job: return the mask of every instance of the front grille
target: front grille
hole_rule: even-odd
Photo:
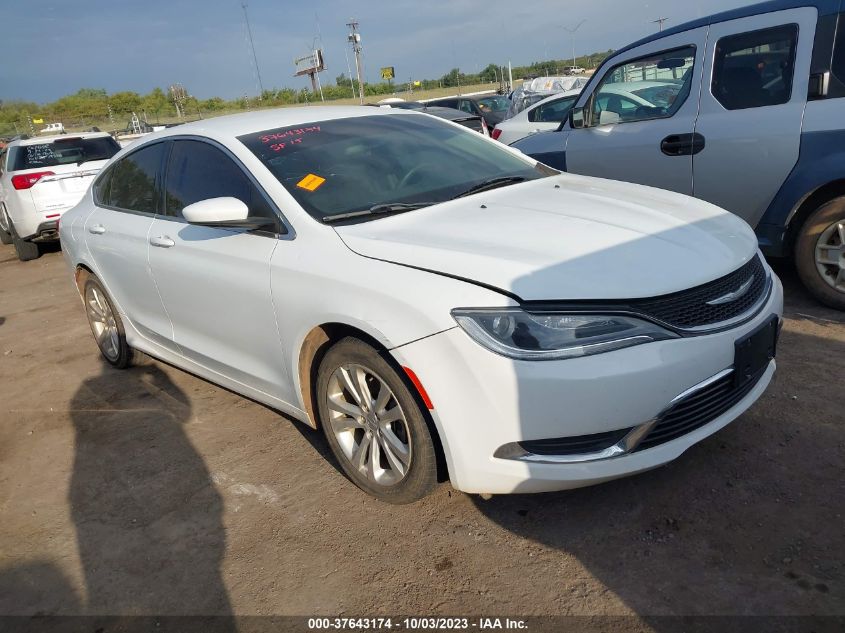
[[[765,372],[765,369],[739,387],[734,385],[734,376],[732,372],[678,402],[661,414],[656,424],[648,434],[636,447],[634,452],[647,449],[668,442],[691,432],[707,424],[726,412],[746,396],[754,387]]]
[[[518,443],[521,448],[530,453],[540,455],[575,455],[599,452],[616,444],[633,429],[627,428],[619,430],[595,434],[538,440],[524,441]]]
[[[634,300],[630,304],[636,311],[678,328],[695,328],[727,321],[741,315],[751,309],[760,299],[768,285],[766,272],[759,256],[755,256],[752,260],[734,272],[719,279],[691,289],[659,297],[641,300]],[[707,305],[708,302],[735,291],[753,277],[753,281],[748,291],[736,300],[718,305]]]

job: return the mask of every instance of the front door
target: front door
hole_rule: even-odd
[[[696,133],[705,138],[706,148],[693,158],[694,176],[694,195],[733,212],[755,227],[798,160],[803,113],[807,98],[810,64],[817,18],[816,8],[800,8],[759,15],[711,25],[704,76],[713,79],[704,82]]]
[[[663,38],[628,51],[603,73],[591,92],[580,97],[577,106],[590,108],[590,126],[569,131],[566,149],[566,168],[569,172],[643,184],[692,195],[692,155],[702,149],[694,135],[707,31],[704,27]]]
[[[282,400],[291,401],[291,388],[284,361],[270,288],[270,258],[280,241],[275,232],[281,231],[281,223],[266,196],[232,157],[218,146],[204,140],[181,139],[173,141],[165,178],[165,211],[154,220],[149,233],[151,271],[173,323],[174,339],[185,357],[219,374]],[[263,215],[270,221],[267,232],[191,225],[182,216],[181,209],[192,203],[216,197],[234,197],[243,201],[250,208],[250,216]]]

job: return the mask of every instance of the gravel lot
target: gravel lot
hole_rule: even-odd
[[[789,266],[779,266],[787,291],[786,323],[781,341],[778,374],[764,397],[745,415],[668,466],[631,478],[568,493],[479,499],[441,485],[432,496],[412,506],[394,507],[369,499],[340,475],[321,436],[269,409],[149,358],[127,372],[114,371],[101,363],[80,302],[58,250],[29,263],[18,262],[10,245],[0,248],[0,614],[343,614],[353,616],[385,614],[685,614],[845,615],[845,315],[819,306],[803,292]]]

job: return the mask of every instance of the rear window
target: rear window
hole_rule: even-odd
[[[497,97],[492,97],[480,99],[477,102],[480,108],[483,112],[489,110],[496,112],[500,112],[507,111],[510,105],[510,100],[502,96],[495,96]]]
[[[16,146],[11,162],[11,171],[23,170],[69,164],[79,164],[90,161],[109,159],[121,149],[118,143],[111,137],[84,138],[70,137],[65,139],[58,139],[52,142]]]

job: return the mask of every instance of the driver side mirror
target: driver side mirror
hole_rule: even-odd
[[[245,203],[235,197],[218,197],[204,200],[186,206],[182,211],[182,215],[190,224],[213,227],[243,228],[253,230],[271,225],[273,221],[263,217],[248,218],[249,210]]]
[[[569,114],[569,124],[572,129],[579,129],[588,127],[587,114],[586,108],[582,107],[572,108]]]

